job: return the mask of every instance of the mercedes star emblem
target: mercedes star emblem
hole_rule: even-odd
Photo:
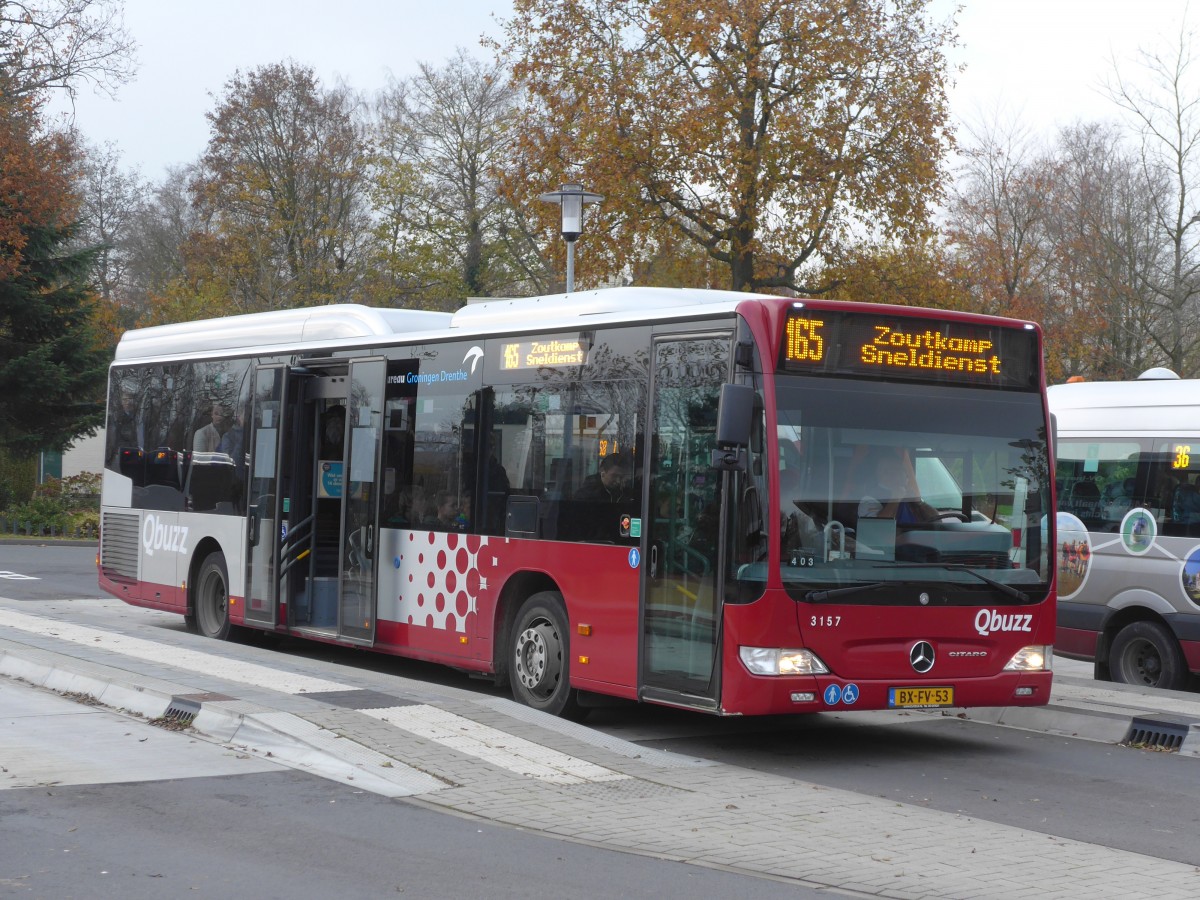
[[[910,649],[909,659],[913,669],[920,674],[928,673],[932,668],[935,660],[935,651],[931,644],[925,641],[919,641]]]

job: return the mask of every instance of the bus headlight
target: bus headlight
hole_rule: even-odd
[[[805,649],[762,648],[742,646],[739,650],[741,660],[750,672],[757,675],[777,676],[782,675],[811,675],[828,673],[829,669],[812,651]]]
[[[1050,671],[1052,667],[1052,645],[1033,645],[1024,647],[1016,653],[1004,667],[1004,671]]]

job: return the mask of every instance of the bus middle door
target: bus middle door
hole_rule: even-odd
[[[246,590],[244,618],[247,623],[274,629],[278,613],[280,548],[284,538],[279,490],[283,426],[283,414],[287,382],[284,365],[269,365],[255,369],[252,395],[254,402],[252,420],[247,423],[250,458],[246,567]]]
[[[377,554],[379,502],[381,497],[380,460],[382,441],[386,359],[372,358],[352,361],[349,368],[343,489],[339,586],[339,636],[350,641],[369,644],[374,641],[377,609]]]

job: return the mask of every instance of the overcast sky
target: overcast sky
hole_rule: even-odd
[[[483,58],[488,52],[479,46],[480,35],[500,32],[495,20],[511,12],[510,0],[345,0],[335,5],[322,0],[125,0],[126,25],[139,46],[137,78],[113,100],[82,91],[76,109],[76,125],[94,143],[115,142],[127,166],[138,168],[146,179],[159,180],[168,166],[194,162],[203,152],[209,132],[205,116],[233,72],[290,58],[313,67],[328,85],[344,79],[354,89],[373,92],[385,86],[390,75],[407,77],[421,61],[441,65],[460,47]],[[1116,118],[1120,112],[1097,89],[1112,72],[1113,56],[1130,75],[1139,71],[1133,62],[1138,49],[1172,48],[1186,5],[1185,0],[964,0],[958,28],[962,46],[952,57],[966,66],[950,96],[955,117],[969,123],[1000,115],[1003,121],[1019,120],[1034,135],[1052,136],[1055,128],[1078,119]],[[936,15],[945,16],[954,8],[956,0],[933,0]]]

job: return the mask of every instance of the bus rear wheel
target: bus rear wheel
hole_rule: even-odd
[[[1188,673],[1185,660],[1177,642],[1166,627],[1157,622],[1141,621],[1125,626],[1117,635],[1112,644],[1109,668],[1113,681],[1127,684],[1172,690],[1183,688]]]
[[[509,678],[514,697],[520,702],[553,715],[574,718],[582,717],[583,709],[579,706],[577,692],[570,688],[569,679],[570,644],[567,619],[562,596],[555,592],[541,592],[528,598],[518,612],[511,635],[509,663]]]
[[[222,552],[215,552],[206,557],[199,569],[193,588],[193,610],[191,617],[196,631],[201,635],[219,640],[227,640],[231,635],[231,626],[229,615],[227,566]]]

